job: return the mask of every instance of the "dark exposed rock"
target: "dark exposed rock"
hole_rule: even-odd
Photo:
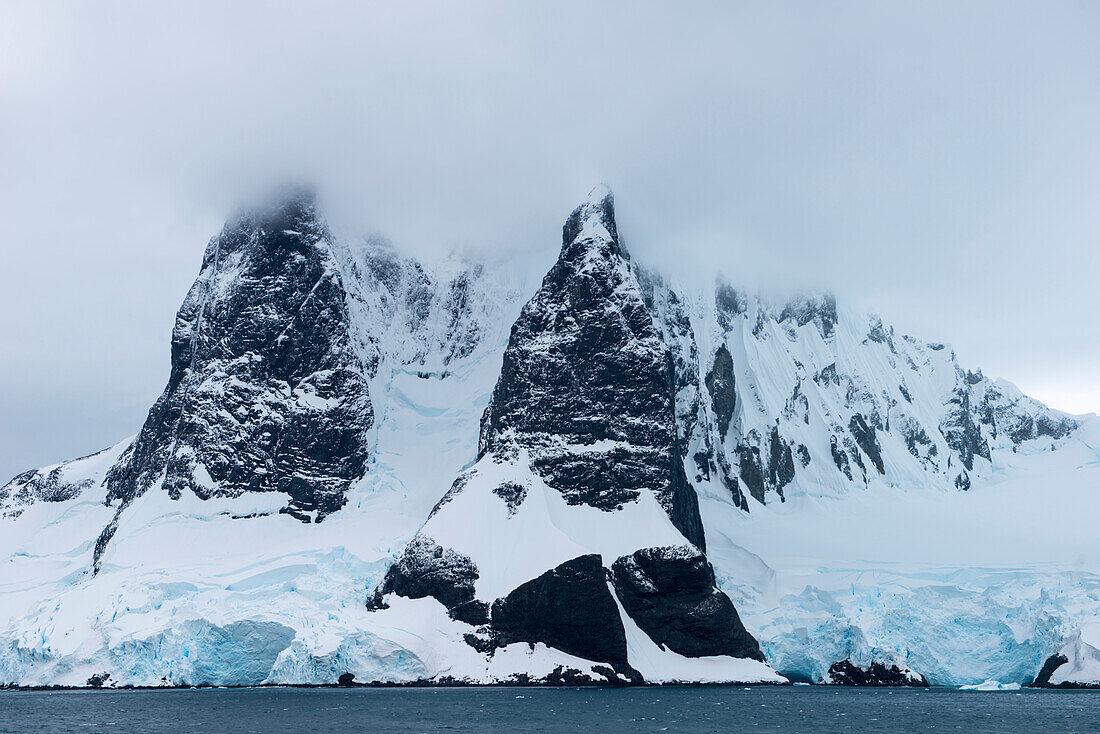
[[[849,423],[849,430],[860,449],[866,454],[880,474],[885,474],[884,464],[881,455],[881,448],[878,442],[875,429],[868,424],[862,414],[856,413],[852,417]]]
[[[849,480],[853,479],[852,473],[848,456],[839,446],[836,436],[832,435],[830,438],[830,447],[833,460],[837,467]]]
[[[1066,416],[1058,416],[1050,414],[1040,414],[1035,419],[1035,437],[1048,437],[1056,439],[1064,438],[1077,428],[1079,424],[1072,419]]]
[[[808,425],[810,421],[809,410],[809,401],[802,389],[802,382],[801,377],[796,383],[795,387],[783,410],[782,417],[788,419],[800,417],[803,422]]]
[[[499,379],[483,419],[479,458],[491,451],[507,451],[509,443],[529,450],[534,470],[570,504],[584,504],[608,511],[617,510],[644,491],[653,491],[677,528],[696,546],[705,547],[697,500],[683,468],[675,411],[675,375],[669,352],[646,304],[617,235],[611,193],[575,209],[563,229],[563,247],[558,260],[545,277],[538,293],[525,305],[512,330]],[[613,446],[606,451],[576,452],[569,445],[590,445],[606,441]]]
[[[93,688],[101,688],[109,681],[111,677],[110,673],[104,672],[102,673],[94,674],[87,679],[87,685]]]
[[[116,532],[122,508],[120,508],[115,514],[98,536],[93,549],[93,573],[98,573],[101,567],[103,555],[110,541]]]
[[[391,593],[413,599],[433,597],[445,606],[452,617],[471,624],[482,624],[488,621],[487,605],[475,599],[474,585],[479,576],[476,566],[469,558],[450,549],[445,549],[430,538],[419,533],[406,547],[400,559],[391,566],[381,584],[368,604],[372,608],[385,608],[384,595]]]
[[[874,342],[879,343],[886,344],[889,348],[891,352],[896,353],[896,348],[893,341],[893,328],[885,328],[881,319],[876,316],[872,316],[870,322],[868,334],[868,339]]]
[[[576,557],[516,588],[505,597],[494,602],[491,611],[492,626],[501,634],[503,643],[518,642],[541,643],[588,660],[607,663],[618,671],[637,677],[628,664],[625,633],[616,603],[607,586],[607,573],[598,554]]]
[[[483,654],[489,654],[493,652],[504,644],[501,635],[486,624],[483,624],[475,630],[476,631],[464,633],[463,638],[465,643],[477,651]]]
[[[342,687],[350,687],[355,685],[355,675],[349,672],[345,672],[339,676],[338,681],[338,685]]]
[[[591,665],[591,672],[603,677],[602,681],[593,679],[591,675],[571,667],[558,665],[546,676],[541,678],[533,677],[525,672],[512,675],[507,682],[512,685],[525,686],[534,684],[552,686],[590,686],[594,684],[620,686],[627,685],[631,680],[625,679],[608,665]]]
[[[794,479],[795,469],[791,446],[780,438],[778,427],[773,426],[770,436],[769,445],[769,478],[773,487],[782,495],[782,489]]]
[[[762,503],[765,503],[765,475],[759,447],[743,444],[738,447],[740,476],[752,496]]]
[[[726,655],[763,660],[758,643],[744,628],[731,601],[725,594],[716,588],[713,570],[704,556],[687,547],[643,549],[615,561],[611,569],[615,591],[626,612],[655,643],[687,657]]]
[[[716,284],[715,295],[715,303],[719,325],[726,331],[732,330],[734,321],[739,315],[744,313],[747,307],[746,301],[737,290],[723,280]]]
[[[64,477],[66,465],[63,464],[44,474],[41,470],[29,470],[16,476],[0,488],[0,509],[3,515],[9,517],[18,517],[22,512],[24,507],[38,501],[49,502],[62,502],[79,496],[81,492],[93,485],[94,481],[90,479],[83,479],[72,482],[66,481]]]
[[[932,441],[923,427],[916,420],[909,416],[904,416],[903,419],[898,421],[898,426],[903,438],[910,453],[914,456],[920,456],[920,447],[924,447],[932,445]]]
[[[715,458],[719,472],[719,476],[723,485],[730,494],[731,501],[734,505],[747,512],[750,510],[747,498],[741,490],[737,477],[734,473],[730,465],[725,450],[717,453]]]
[[[202,270],[177,315],[172,341],[172,368],[167,388],[152,408],[139,435],[107,477],[108,500],[124,506],[159,481],[174,499],[189,491],[202,498],[272,490],[290,495],[287,512],[302,519],[320,519],[343,506],[348,485],[364,473],[367,459],[367,432],[374,420],[364,369],[350,347],[344,286],[324,240],[329,236],[308,195],[293,195],[271,210],[241,215],[212,240],[205,253]]]
[[[705,384],[711,399],[721,437],[725,437],[736,408],[736,392],[732,358],[724,343],[716,352],[713,365],[705,379]]]
[[[709,453],[705,451],[700,451],[693,454],[692,458],[697,470],[696,481],[709,481],[711,477],[711,466]]]
[[[762,503],[766,502],[767,493],[773,491],[779,496],[780,500],[784,500],[783,490],[794,478],[796,471],[792,446],[780,437],[777,426],[773,426],[765,439],[755,428],[745,434],[737,448],[740,478],[752,496]],[[805,462],[808,463],[808,451]]]
[[[994,437],[998,431],[1005,432],[1014,444],[1018,445],[1025,441],[1043,437],[1057,440],[1067,436],[1079,426],[1078,422],[1069,416],[1055,412],[1024,396],[1009,397],[996,384],[991,384],[986,387],[984,395],[976,411],[982,423],[989,426]]]
[[[837,371],[835,362],[821,369],[814,377],[815,382],[821,385],[839,385],[840,381]]]
[[[473,625],[481,625],[487,623],[489,619],[490,606],[486,602],[476,599],[458,603],[448,609],[449,616],[456,620],[460,621]]]
[[[752,331],[753,336],[760,339],[767,339],[767,335],[766,326],[769,321],[767,313],[764,309],[758,309]]]
[[[928,687],[929,683],[925,677],[907,668],[903,668],[891,663],[872,662],[868,667],[857,666],[848,658],[830,666],[825,682],[833,685],[856,686],[905,687]]]
[[[729,492],[731,502],[744,510],[748,510],[748,502],[732,472],[724,447],[724,438],[736,404],[733,380],[732,360],[722,360],[717,373],[701,378],[699,352],[690,317],[680,296],[659,277],[643,269],[636,268],[644,301],[652,311],[671,355],[674,377],[675,409],[681,456],[686,460],[692,447],[697,447],[691,458],[695,468],[694,476],[698,483],[716,478]],[[719,389],[718,418],[714,417],[715,388]],[[712,405],[712,411],[706,410],[705,403]]]
[[[1065,682],[1058,684],[1052,684],[1051,680],[1055,672],[1063,665],[1069,662],[1068,657],[1060,653],[1056,653],[1047,658],[1035,680],[1030,685],[1030,687],[1039,688],[1083,688],[1088,687],[1078,684]]]
[[[450,342],[444,345],[444,364],[449,365],[455,360],[464,358],[472,354],[480,340],[481,334],[476,322],[472,317],[472,308],[470,302],[471,280],[482,275],[482,266],[475,266],[472,272],[462,272],[450,282],[444,308],[449,315],[450,321],[446,334]]]
[[[522,503],[526,496],[527,492],[527,487],[523,485],[512,482],[505,482],[493,489],[493,493],[504,500],[508,508],[508,514],[510,518],[514,514]]]
[[[1013,416],[1008,420],[1001,420],[1001,426],[1013,443],[1017,445],[1038,435],[1034,418],[1026,414],[1022,414],[1017,416]],[[996,420],[991,410],[990,416],[995,422]]]
[[[862,454],[854,440],[849,436],[845,436],[843,440],[846,452],[864,476],[866,479],[866,467],[862,458]]]
[[[779,318],[780,322],[792,320],[800,327],[813,321],[824,338],[833,336],[838,318],[837,314],[835,297],[830,294],[818,296],[805,296],[794,299],[787,304],[782,311]]]
[[[1079,632],[1070,637],[1067,642],[1059,651],[1048,657],[1030,687],[1085,690],[1100,690],[1100,682],[1097,678],[1094,665],[1096,651],[1091,644],[1082,642]],[[1053,682],[1056,673],[1068,664],[1070,668],[1058,677],[1062,679],[1058,683]]]
[[[956,453],[967,470],[973,470],[975,456],[981,456],[988,461],[990,457],[989,445],[983,437],[971,411],[970,400],[970,390],[961,385],[956,387],[947,403],[948,414],[941,423],[940,429],[949,447]]]
[[[468,472],[459,475],[445,494],[440,499],[429,514],[429,519],[436,514],[447,504],[455,498],[464,488],[471,478]]]
[[[797,455],[802,466],[805,467],[809,465],[811,461],[810,453],[805,445],[799,444],[797,448]]]

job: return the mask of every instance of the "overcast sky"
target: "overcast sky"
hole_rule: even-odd
[[[842,299],[872,308],[907,332],[952,343],[964,364],[1009,379],[1058,409],[1100,412],[1100,2],[728,3],[411,3],[53,3],[0,1],[0,483],[19,470],[94,451],[136,431],[168,377],[170,327],[207,242],[237,203],[276,183],[299,179],[316,184],[342,223],[387,235],[401,248],[436,251],[464,247],[553,253],[565,214],[600,180],[615,188],[622,229],[636,253],[698,271],[724,270],[737,283],[830,287]]]

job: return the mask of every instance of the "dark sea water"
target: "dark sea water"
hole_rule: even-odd
[[[216,689],[144,691],[0,691],[0,732],[124,732],[128,734],[202,732],[534,732],[538,731],[625,732],[967,732],[1100,732],[1100,693],[1063,691],[974,692],[947,689],[857,689],[826,687],[668,687],[614,689],[574,688]]]

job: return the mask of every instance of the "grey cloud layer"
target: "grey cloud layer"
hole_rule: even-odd
[[[0,272],[0,475],[99,448],[136,429],[167,375],[171,316],[198,268],[202,247],[234,204],[281,180],[314,180],[345,227],[382,232],[402,246],[423,251],[471,247],[554,254],[561,219],[597,180],[616,189],[624,235],[634,251],[688,271],[724,270],[737,282],[770,286],[828,286],[915,333],[952,342],[965,362],[1009,379],[1068,410],[1098,410],[1100,200],[1100,9],[1094,3],[880,4],[599,4],[324,4],[5,4],[0,11],[0,214],[5,267]]]

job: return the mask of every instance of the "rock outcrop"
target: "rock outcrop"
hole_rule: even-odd
[[[1100,625],[1090,624],[1073,632],[1059,650],[1047,658],[1031,686],[1038,688],[1081,689],[1100,689]]]
[[[822,682],[831,685],[886,687],[928,687],[929,683],[925,677],[903,664],[873,661],[868,666],[860,666],[848,658],[833,664]]]

